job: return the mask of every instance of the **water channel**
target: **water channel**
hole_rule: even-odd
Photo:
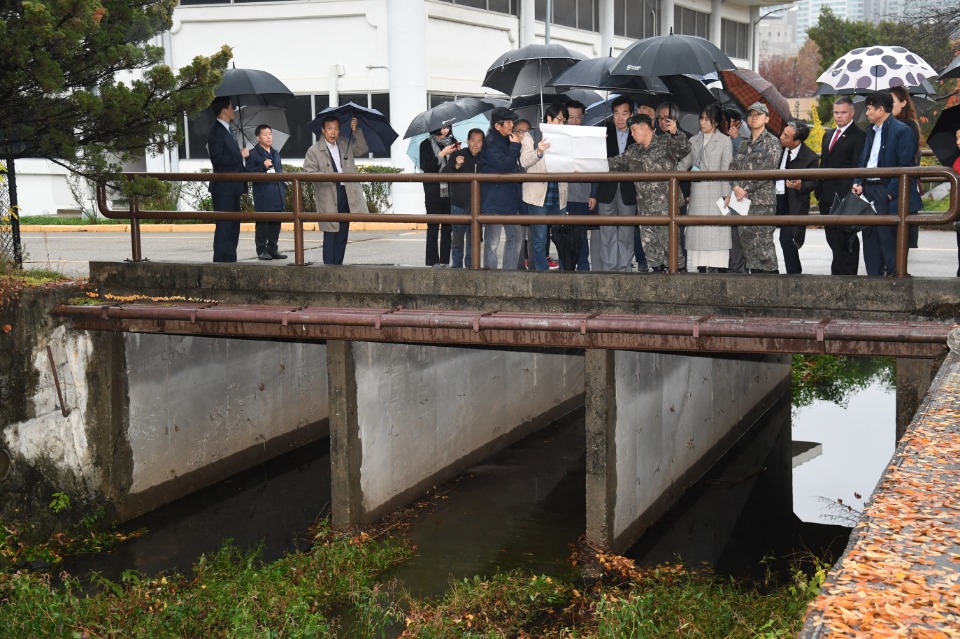
[[[759,577],[771,562],[783,564],[798,553],[811,552],[832,562],[842,551],[859,508],[871,492],[895,447],[895,392],[891,382],[892,362],[880,365],[852,359],[856,372],[851,379],[826,379],[827,391],[787,394],[626,554],[641,563],[652,564],[681,559],[690,565],[708,563],[719,573],[739,577]],[[419,552],[383,578],[396,578],[416,597],[442,595],[450,580],[517,568],[554,576],[569,576],[573,570],[568,557],[585,527],[584,415],[581,409],[488,459],[443,488],[413,520],[407,534]],[[149,534],[124,544],[109,555],[72,558],[65,568],[77,576],[93,569],[114,580],[127,568],[150,574],[173,571],[188,573],[201,554],[214,552],[229,538],[240,548],[262,547],[265,560],[275,559],[292,550],[307,548],[307,527],[330,512],[329,441],[323,440],[225,481],[126,524],[125,529],[148,528]]]

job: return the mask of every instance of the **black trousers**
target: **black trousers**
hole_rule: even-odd
[[[785,268],[787,274],[802,274],[802,267],[799,256],[799,249],[804,243],[806,227],[802,226],[779,226],[779,241],[784,257]],[[788,215],[790,210],[786,194],[777,194],[777,215]]]
[[[425,266],[432,266],[436,264],[450,264],[452,225],[448,224],[427,224]],[[427,210],[427,213],[436,214],[450,214],[450,198],[440,198],[440,207],[436,210]]]
[[[240,221],[233,220],[215,221],[215,229],[213,241],[213,262],[236,262],[240,231]],[[211,194],[213,210],[218,211],[241,211],[241,195],[233,195]]]
[[[844,227],[825,226],[824,230],[827,243],[832,252],[831,275],[857,275],[860,261],[860,242],[858,234]],[[820,215],[824,217],[831,214],[832,203],[825,198],[819,202]]]
[[[259,221],[255,223],[255,244],[258,255],[265,252],[276,252],[278,249],[278,242],[281,229],[281,222],[276,222]]]
[[[344,260],[346,247],[348,242],[349,228],[349,222],[341,222],[339,225],[339,230],[335,232],[324,232],[322,252],[323,263],[329,265],[342,265]],[[338,213],[349,213],[349,205],[345,187],[341,184],[337,184],[337,195]]]

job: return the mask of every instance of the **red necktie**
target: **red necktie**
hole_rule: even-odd
[[[841,134],[841,129],[837,128],[833,136],[830,144],[827,150],[832,152],[835,145]]]

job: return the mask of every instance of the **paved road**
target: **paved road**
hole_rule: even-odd
[[[25,254],[25,267],[54,269],[70,276],[88,276],[88,261],[122,261],[132,256],[129,232],[25,232],[22,237]],[[355,264],[415,267],[424,265],[425,231],[398,230],[351,232],[345,260],[346,264]],[[143,232],[142,249],[145,258],[156,261],[209,262],[212,256],[212,232]],[[908,271],[914,276],[929,277],[956,277],[958,263],[956,235],[952,232],[922,230],[920,234],[919,249],[910,250]],[[831,257],[822,229],[809,229],[800,255],[805,274],[829,274]],[[306,260],[321,266],[322,235],[318,232],[308,232],[305,237]],[[242,233],[238,254],[241,262],[264,264],[256,259],[252,233]],[[282,233],[279,248],[291,256],[289,260],[271,262],[278,265],[292,263],[293,243],[292,233]],[[777,243],[778,258],[782,268],[783,260]],[[860,273],[866,273],[861,260]]]

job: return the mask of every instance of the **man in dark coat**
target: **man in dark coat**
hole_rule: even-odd
[[[867,134],[853,122],[855,110],[852,99],[846,96],[841,96],[834,102],[833,113],[836,128],[828,131],[824,134],[820,155],[820,169],[844,169],[857,167]],[[831,274],[840,275],[857,275],[860,256],[860,243],[857,233],[846,227],[826,226],[825,231],[826,240],[832,252]],[[853,183],[853,179],[820,180],[815,191],[821,215],[829,215],[836,195],[841,199],[849,193]]]
[[[594,252],[591,266],[592,270],[607,271],[630,271],[635,252],[633,226],[604,226],[599,229],[599,250]],[[610,182],[594,183],[588,203],[591,209],[596,208],[600,215],[635,216],[637,212],[636,207],[636,191],[633,181],[614,183]],[[626,152],[627,148],[635,143],[631,136],[627,122],[633,110],[632,100],[625,96],[621,96],[612,101],[612,124],[608,124],[606,133],[607,157],[614,158]]]
[[[241,149],[230,132],[230,124],[234,117],[234,108],[229,97],[218,97],[211,103],[211,110],[218,119],[212,124],[208,137],[207,146],[214,173],[244,173],[244,161],[249,153],[247,149]],[[215,224],[213,248],[214,252],[213,262],[236,262],[240,228],[240,222],[235,220],[218,220]],[[214,211],[241,211],[240,196],[246,192],[247,186],[244,180],[236,181],[212,181],[208,184]]]
[[[801,121],[791,120],[781,134],[780,139],[783,150],[780,169],[812,169],[817,167],[818,156],[804,143],[810,132],[809,126]],[[776,181],[775,187],[777,195],[777,215],[808,215],[810,206],[810,194],[816,186],[816,180],[785,179]],[[805,240],[806,226],[780,226],[779,231],[779,241],[784,257],[785,266],[787,274],[802,274],[802,268],[798,253]]]
[[[481,172],[496,174],[518,172],[522,138],[512,129],[517,117],[514,112],[504,107],[497,107],[490,113],[491,126],[482,147],[480,162]],[[523,234],[521,227],[513,224],[507,225],[491,224],[484,227],[483,256],[483,267],[493,269],[498,268],[497,251],[502,228],[506,236],[503,251],[501,268],[515,270],[518,266]],[[481,214],[519,215],[520,191],[517,184],[509,182],[484,182],[481,186]]]
[[[873,126],[868,130],[859,164],[860,168],[895,167],[907,167],[916,165],[914,134],[907,125],[892,117],[893,100],[890,92],[880,91],[868,95],[866,99],[866,116]],[[870,226],[863,231],[864,261],[868,275],[894,276],[896,263],[896,226]],[[898,210],[899,182],[897,177],[885,178],[856,178],[852,190],[856,195],[862,195],[873,204],[877,214],[895,216]],[[910,195],[909,210],[921,210],[922,202],[916,180],[912,178],[908,191]]]
[[[255,131],[258,143],[250,152],[246,162],[246,171],[251,172],[278,173],[283,171],[279,152],[272,147],[272,129],[267,125],[260,124]],[[255,212],[274,212],[284,211],[286,207],[286,184],[282,182],[254,182],[252,187]],[[275,221],[257,221],[255,227],[255,242],[258,258],[262,260],[279,259],[286,259],[287,255],[280,253],[278,249],[278,241],[282,223]]]

